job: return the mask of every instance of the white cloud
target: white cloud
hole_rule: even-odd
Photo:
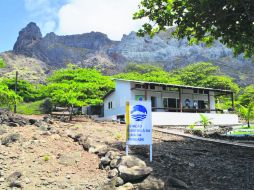
[[[58,12],[61,7],[68,1],[66,0],[24,0],[25,7],[29,14],[28,17],[28,21],[33,21],[37,23],[41,29],[43,34],[54,31],[57,27],[58,17]]]
[[[133,13],[138,9],[138,5],[141,0],[72,0],[67,4],[63,5],[60,9],[58,13],[59,23],[59,27],[56,33],[68,35],[69,34],[85,33],[86,32],[97,31],[105,33],[113,40],[117,40],[121,39],[122,35],[138,29],[142,25],[143,21],[134,21],[132,18]]]

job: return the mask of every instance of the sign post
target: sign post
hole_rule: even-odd
[[[126,102],[126,114],[125,118],[126,122],[126,155],[128,155],[129,147],[129,145],[148,145],[150,146],[149,151],[150,149],[150,161],[152,161],[152,130],[151,109],[151,102],[139,101],[129,101],[131,102]]]

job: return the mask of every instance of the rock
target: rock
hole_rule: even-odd
[[[164,190],[165,186],[164,182],[162,180],[154,178],[155,177],[150,176],[148,177],[142,182],[136,185],[139,190]]]
[[[109,165],[111,161],[108,157],[102,157],[101,160],[101,164],[104,166]]]
[[[59,155],[59,163],[66,166],[70,166],[74,165],[78,162],[80,161],[81,157],[81,153],[79,152],[75,152],[71,153],[68,153]]]
[[[115,169],[109,171],[108,174],[108,178],[112,179],[113,178],[117,176],[118,175],[118,171],[115,167]]]
[[[138,166],[134,166],[129,168],[126,166],[119,166],[118,171],[119,169],[119,176],[126,182],[136,182],[141,181],[147,177],[148,176],[149,176],[152,171],[152,168],[145,166],[146,167]]]
[[[146,163],[140,159],[136,157],[132,156],[123,156],[121,159],[120,165],[125,166],[127,166],[129,168],[135,166],[146,167]]]
[[[12,122],[8,122],[7,125],[11,127],[19,127],[19,124],[17,123]]]
[[[21,172],[15,172],[13,173],[7,177],[6,181],[10,184],[15,182],[16,181],[22,176]]]
[[[172,176],[168,176],[166,182],[166,187],[172,187],[184,189],[188,189],[189,188],[187,184],[181,180],[173,177]]]
[[[111,159],[110,166],[111,168],[115,168],[118,167],[119,163],[120,163],[120,159],[113,159],[112,161]]]
[[[119,153],[114,151],[108,151],[105,156],[106,157],[110,158],[112,160],[118,156],[119,156]]]
[[[117,177],[116,180],[116,187],[122,186],[124,183],[123,179],[119,177]]]
[[[10,183],[9,182],[9,187],[13,188],[14,187],[18,188],[22,188],[21,182],[19,181],[14,181]]]
[[[116,190],[134,190],[134,187],[131,183],[127,183],[123,185],[116,188]]]
[[[125,182],[138,182],[143,180],[152,172],[152,168],[146,166],[146,163],[140,159],[136,157],[132,156],[123,156],[118,166],[119,173],[119,177],[121,177],[124,181]]]
[[[17,141],[20,139],[20,135],[18,134],[9,134],[9,135],[3,138],[2,137],[1,144],[7,146],[8,146],[8,145]]]
[[[31,125],[33,125],[37,122],[39,122],[35,119],[29,119],[30,126]]]

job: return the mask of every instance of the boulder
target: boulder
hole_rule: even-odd
[[[108,157],[102,157],[101,160],[101,164],[104,166],[109,165],[111,161]]]
[[[132,156],[123,156],[121,159],[120,165],[125,166],[127,166],[129,168],[135,166],[146,167],[146,163],[140,159],[136,157]]]
[[[123,179],[119,177],[116,178],[116,182],[115,186],[118,187],[123,185],[124,183]]]
[[[152,171],[152,168],[145,166],[134,166],[129,168],[126,166],[119,166],[118,171],[119,169],[119,176],[126,182],[136,182],[144,180],[147,176],[149,176]]]
[[[120,177],[126,182],[136,182],[144,180],[152,171],[152,169],[151,167],[147,167],[145,162],[138,158],[133,156],[123,156],[121,159],[121,161],[118,166],[119,174]]]
[[[117,176],[118,175],[118,171],[115,167],[115,169],[109,171],[108,174],[108,178],[111,179]]]
[[[113,159],[112,161],[111,159],[110,166],[112,168],[117,168],[120,162],[120,159]]]

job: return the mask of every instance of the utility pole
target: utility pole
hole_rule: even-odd
[[[18,77],[18,71],[16,71],[15,85],[15,92],[17,95],[17,91]],[[14,113],[18,112],[17,111],[17,106],[15,101],[14,109]]]

